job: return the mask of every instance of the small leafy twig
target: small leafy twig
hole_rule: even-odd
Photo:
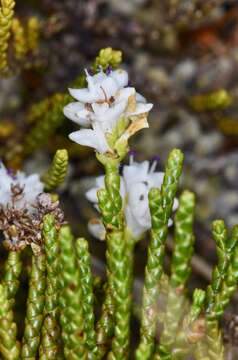
[[[41,332],[40,359],[42,360],[55,359],[61,359],[59,318],[59,309],[58,305],[59,299],[59,293],[58,270],[59,255],[58,236],[53,215],[47,214],[43,220],[43,233],[44,246],[46,257],[46,268],[47,272],[45,297],[44,314],[44,320]]]
[[[13,312],[11,308],[12,307],[7,297],[8,295],[6,287],[0,283],[0,352],[4,360],[19,360],[20,356],[20,344],[17,340],[17,328],[15,323],[13,319],[14,317]]]
[[[87,352],[85,346],[84,321],[82,303],[82,292],[80,284],[80,280],[79,271],[76,264],[76,258],[73,243],[73,237],[69,227],[64,226],[59,230],[60,262],[59,277],[61,290],[60,293],[60,320],[62,331],[62,338],[64,345],[64,355],[67,360],[87,359]]]
[[[40,342],[40,332],[43,321],[43,316],[45,301],[46,277],[46,268],[45,257],[44,253],[40,251],[32,256],[32,266],[30,278],[29,289],[27,303],[27,310],[26,314],[24,335],[23,340],[23,344],[21,354],[22,359],[35,358],[37,353]]]
[[[63,149],[59,149],[61,150],[57,150],[55,155],[51,166],[47,173],[43,175],[42,180],[44,183],[46,192],[47,191],[51,191],[55,189],[61,185],[64,181],[67,173],[68,167],[68,154],[67,150]]]
[[[154,340],[156,329],[157,320],[156,311],[156,303],[158,296],[158,284],[163,272],[163,264],[165,245],[168,229],[168,221],[171,214],[174,200],[178,185],[179,178],[182,170],[183,156],[179,150],[175,149],[170,153],[165,171],[164,180],[160,191],[159,189],[152,189],[149,194],[149,200],[152,223],[151,240],[148,251],[148,258],[145,273],[145,282],[143,292],[142,315],[142,320],[140,333],[141,335],[141,340],[138,348],[136,352],[136,358],[137,360],[150,358],[154,349]]]
[[[19,279],[22,269],[22,265],[21,256],[20,252],[10,251],[7,259],[5,265],[3,281],[3,283],[7,290],[7,295],[9,302],[10,305],[13,306],[15,302],[15,296],[19,287],[20,283]]]
[[[80,276],[80,280],[82,292],[82,304],[84,317],[84,321],[85,341],[88,347],[90,353],[89,358],[96,359],[97,350],[96,341],[96,335],[94,327],[94,308],[93,281],[93,277],[91,271],[91,267],[90,256],[88,248],[88,244],[86,240],[80,237],[76,242],[76,253],[79,272]]]

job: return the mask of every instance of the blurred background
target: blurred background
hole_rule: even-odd
[[[38,146],[29,147],[28,151],[22,156],[21,140],[34,126],[35,117],[33,104],[43,102],[45,111],[50,113],[55,97],[67,93],[67,87],[77,78],[84,68],[89,68],[100,49],[110,46],[123,52],[123,67],[129,72],[131,84],[155,105],[149,119],[150,127],[136,135],[130,147],[136,151],[136,160],[159,158],[158,169],[162,170],[169,151],[176,146],[186,154],[181,189],[187,188],[195,192],[197,197],[196,244],[196,256],[193,264],[194,274],[190,286],[204,285],[209,279],[212,265],[216,260],[215,245],[211,237],[210,227],[212,219],[223,218],[229,227],[238,223],[238,38],[238,1],[204,0],[84,0],[24,0],[16,2],[15,15],[24,28],[28,18],[34,16],[38,22],[37,46],[22,57],[12,55],[10,46],[9,60],[11,67],[10,74],[0,77],[0,132],[1,156],[12,168],[24,167],[27,172],[43,172],[48,166],[56,149],[66,147],[70,154],[71,164],[67,182],[60,191],[67,218],[77,234],[87,235],[87,221],[95,213],[84,197],[84,193],[93,183],[93,177],[103,172],[89,149],[76,147],[66,139],[73,125],[65,119],[57,122],[53,134]],[[227,313],[224,324],[226,342],[238,346],[238,330],[237,299],[235,298]],[[91,238],[91,246],[97,271],[103,271],[104,244]],[[136,269],[139,279],[143,272],[145,241],[139,244]],[[20,40],[13,33],[13,39],[17,45]]]

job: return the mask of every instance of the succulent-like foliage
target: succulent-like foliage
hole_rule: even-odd
[[[14,14],[15,1],[13,0],[1,0],[0,7],[0,30],[1,28],[0,35],[0,72],[5,73],[8,69],[7,53],[8,49],[8,41],[10,37],[10,31]]]
[[[122,200],[120,194],[120,177],[118,171],[118,163],[108,163],[105,167],[106,171],[105,180],[105,189],[99,190],[98,194],[99,204],[102,214],[105,227],[108,229],[107,242],[107,267],[108,283],[111,289],[111,291],[107,293],[105,300],[104,309],[105,309],[106,304],[112,302],[115,308],[114,313],[115,328],[114,331],[114,337],[112,345],[112,350],[109,357],[114,360],[116,355],[119,359],[126,358],[128,354],[129,326],[130,322],[129,312],[130,302],[130,284],[126,258],[126,244],[124,240],[122,206]],[[101,316],[109,316],[104,311]],[[104,318],[99,321],[104,324]]]
[[[15,296],[19,287],[20,283],[19,277],[21,273],[22,267],[21,255],[20,252],[12,251],[10,251],[7,259],[5,265],[3,281],[3,283],[7,290],[7,295],[9,302],[9,304],[14,305],[15,300]]]
[[[7,297],[8,295],[6,287],[4,285],[0,285],[0,352],[3,358],[4,359],[15,360],[19,359],[20,355],[20,343],[16,340],[17,330],[14,320],[13,312],[11,308],[11,304]]]
[[[57,151],[55,155],[51,166],[47,173],[43,175],[42,179],[44,183],[45,190],[47,191],[51,191],[55,189],[63,183],[67,174],[68,164],[68,154],[67,150],[63,149],[57,150]]]
[[[27,18],[26,24],[21,20],[14,16],[15,1],[11,0],[2,0],[0,3],[0,30],[1,28],[0,37],[0,75],[8,75],[13,72],[14,73],[19,66],[28,67],[31,63],[28,55],[33,55],[37,52],[39,45],[40,32],[41,28],[40,20],[34,16]],[[14,61],[16,66],[12,66]]]
[[[43,322],[43,314],[45,303],[46,277],[46,268],[45,255],[40,251],[32,255],[32,266],[30,278],[28,297],[27,305],[27,309],[25,323],[25,327],[22,347],[21,354],[22,359],[35,358],[37,354],[40,343],[40,333]]]
[[[170,153],[167,164],[163,184],[160,192],[157,188],[150,191],[149,198],[152,221],[151,243],[150,243],[148,251],[148,261],[145,272],[145,283],[143,293],[142,318],[141,335],[141,341],[137,350],[136,355],[136,359],[149,359],[153,353],[155,343],[154,340],[156,329],[157,320],[156,313],[156,304],[158,296],[158,284],[163,272],[163,263],[165,244],[168,228],[168,221],[171,215],[173,203],[178,185],[179,178],[182,170],[183,156],[181,152],[176,149]]]
[[[91,268],[90,256],[88,248],[88,244],[86,240],[82,238],[78,238],[76,242],[76,247],[77,263],[79,271],[80,280],[82,292],[82,305],[83,309],[84,321],[85,341],[88,348],[90,358],[97,358],[96,332],[95,331],[94,324],[95,320],[94,315],[94,304],[93,283],[93,279],[92,275]]]
[[[152,188],[149,193],[149,203],[152,227],[145,273],[141,311],[139,311],[140,329],[140,340],[135,354],[131,354],[130,331],[130,321],[133,309],[132,295],[134,247],[136,242],[126,225],[123,209],[124,204],[120,194],[119,159],[110,157],[103,161],[106,171],[104,188],[98,191],[99,205],[106,231],[107,251],[107,280],[103,287],[104,297],[97,324],[95,317],[95,306],[98,302],[96,284],[102,282],[93,277],[87,240],[80,238],[75,242],[69,226],[57,221],[53,213],[44,215],[41,226],[42,241],[32,244],[32,264],[30,272],[29,285],[24,334],[21,343],[17,340],[16,326],[12,310],[19,285],[19,278],[21,271],[21,253],[11,251],[6,261],[4,276],[0,285],[0,353],[5,360],[20,359],[101,359],[106,356],[110,359],[128,359],[131,355],[138,359],[165,359],[178,360],[193,356],[197,360],[223,360],[225,352],[218,322],[237,286],[238,230],[236,225],[230,233],[222,220],[213,222],[212,233],[217,246],[218,262],[213,272],[212,281],[206,290],[195,289],[191,306],[188,300],[186,290],[186,284],[191,271],[190,263],[193,252],[194,240],[193,227],[195,203],[195,195],[185,190],[180,196],[178,209],[175,218],[174,244],[170,277],[165,273],[163,263],[165,252],[165,243],[168,232],[168,225],[182,168],[183,154],[175,148],[169,155],[161,188]],[[164,300],[164,306],[159,300],[161,296]],[[159,342],[156,338],[160,330]]]
[[[63,107],[68,103],[70,98],[68,95],[57,93],[50,98],[42,101],[33,107],[29,114],[30,119],[34,119],[35,125],[27,135],[24,141],[23,149],[25,154],[28,155],[32,153],[36,149],[41,147],[46,144],[49,138],[55,131],[64,121],[64,116],[62,112]],[[38,120],[36,122],[35,118]]]
[[[175,345],[176,337],[181,317],[181,309],[185,307],[185,295],[184,291],[186,282],[190,274],[191,268],[190,262],[193,252],[194,235],[193,234],[193,223],[195,202],[195,198],[194,194],[186,190],[181,196],[179,202],[179,207],[175,219],[175,245],[172,258],[170,285],[167,297],[167,306],[164,321],[164,329],[160,341],[160,345],[157,350],[161,355],[162,359],[170,354]],[[197,299],[195,296],[195,303]]]
[[[104,70],[105,69],[109,66],[116,68],[122,61],[122,52],[117,50],[114,50],[110,47],[106,47],[108,48],[101,49],[98,56],[97,56],[95,60],[94,67],[96,68],[101,66]]]
[[[208,111],[222,109],[226,108],[230,105],[232,104],[233,100],[232,95],[227,91],[223,89],[210,93],[201,95],[197,95],[193,96],[190,100],[190,104],[192,108],[196,111]]]
[[[58,235],[55,222],[53,215],[49,215],[44,216],[43,225],[43,230],[44,246],[46,258],[46,270],[47,272],[46,281],[45,302],[43,316],[44,314],[44,319],[41,332],[40,359],[60,359],[61,357],[60,339],[59,316],[59,282],[58,278],[59,262],[59,256]]]
[[[87,352],[85,345],[84,323],[82,303],[83,298],[82,293],[82,289],[80,284],[79,269],[77,269],[75,252],[73,244],[73,237],[69,228],[65,226],[59,231],[60,257],[60,265],[59,269],[61,273],[60,280],[60,322],[62,329],[62,338],[64,345],[64,355],[67,360],[74,359],[87,359]]]

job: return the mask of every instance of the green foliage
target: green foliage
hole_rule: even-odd
[[[226,90],[222,89],[211,93],[200,95],[196,95],[191,98],[189,102],[191,107],[196,111],[209,111],[215,110],[224,109],[228,107],[233,103],[233,99],[231,94]]]
[[[8,43],[11,33],[10,31],[14,14],[15,1],[13,0],[1,0],[0,5],[0,59],[0,73],[5,73],[9,70],[9,66],[7,57],[7,53],[9,45],[9,43]]]
[[[191,258],[193,253],[194,239],[193,227],[195,204],[195,195],[185,190],[180,196],[178,209],[175,218],[174,247],[171,264],[171,276],[167,275],[164,270],[165,245],[168,233],[168,226],[182,169],[183,154],[175,148],[169,155],[161,188],[152,188],[149,193],[149,204],[152,223],[151,238],[149,243],[141,307],[138,318],[140,322],[140,339],[134,355],[132,353],[130,331],[130,322],[133,311],[132,295],[134,248],[136,242],[126,227],[123,208],[124,204],[120,195],[119,160],[114,158],[101,159],[105,167],[105,177],[104,188],[98,191],[99,206],[106,231],[106,268],[107,280],[102,287],[102,280],[94,277],[91,270],[91,261],[87,241],[81,237],[75,241],[69,226],[58,224],[52,214],[45,215],[41,227],[41,242],[32,243],[32,263],[30,272],[24,334],[20,342],[17,337],[17,329],[12,308],[15,303],[22,265],[21,252],[10,252],[6,261],[4,276],[0,284],[0,352],[3,360],[28,359],[54,360],[101,359],[106,356],[111,360],[124,360],[133,356],[137,359],[176,360],[185,359],[192,354],[196,360],[223,360],[225,353],[218,321],[222,315],[237,286],[238,278],[238,225],[229,232],[222,220],[213,221],[212,232],[217,248],[217,264],[213,272],[212,281],[205,291],[200,289],[194,289],[192,303],[189,302],[186,290],[187,281],[191,272]],[[61,174],[61,166],[57,167],[59,154],[47,176],[57,182]],[[99,302],[97,289],[99,283],[104,295],[99,315],[95,317],[95,307]],[[159,302],[161,296],[165,301],[164,306]]]
[[[84,329],[86,338],[85,341],[89,352],[92,359],[96,358],[97,352],[96,337],[96,333],[94,327],[95,318],[94,315],[94,305],[93,282],[93,278],[91,270],[91,265],[90,256],[88,248],[88,244],[86,240],[80,237],[76,242],[76,249],[77,263],[79,271],[80,280],[82,292],[82,302],[83,312],[85,324]]]
[[[8,76],[13,73],[14,73],[21,67],[30,67],[32,60],[30,57],[36,53],[39,47],[39,41],[41,30],[41,26],[40,22],[36,17],[32,16],[27,19],[26,24],[21,20],[14,16],[15,0],[1,0],[0,5],[0,76]],[[12,66],[13,60],[15,66]]]
[[[166,311],[164,319],[164,326],[160,341],[160,346],[155,350],[160,354],[162,359],[169,355],[176,343],[176,336],[181,318],[181,309],[185,308],[186,304],[186,300],[184,292],[186,283],[191,271],[191,267],[190,263],[193,252],[194,235],[193,234],[193,225],[195,202],[195,198],[194,194],[188,191],[184,191],[179,200],[179,207],[175,217],[175,235],[174,239],[175,245],[172,258],[170,285],[168,290]]]
[[[45,257],[44,253],[42,251],[35,253],[32,257],[32,266],[29,286],[26,315],[24,335],[22,343],[21,355],[22,359],[35,358],[37,354],[40,343],[40,333],[43,322],[43,315],[45,303],[46,279],[46,268]]]
[[[94,67],[96,68],[100,66],[105,70],[108,66],[113,66],[111,67],[115,68],[120,65],[120,64],[122,61],[122,52],[117,50],[114,50],[110,47],[106,47],[108,48],[101,49],[98,56],[97,56],[95,60]]]
[[[142,318],[142,322],[140,334],[141,336],[141,341],[136,353],[136,359],[149,359],[153,353],[155,342],[155,338],[157,319],[156,303],[158,298],[158,284],[163,272],[163,262],[165,249],[165,245],[168,229],[168,222],[171,215],[174,200],[178,185],[179,178],[182,171],[183,155],[179,150],[175,149],[170,153],[165,171],[163,183],[160,191],[157,189],[151,189],[149,196],[149,201],[152,221],[151,242],[148,251],[148,260],[145,272],[145,283],[143,291]]]
[[[37,149],[41,147],[47,143],[49,137],[53,135],[57,128],[61,126],[64,120],[64,115],[62,111],[65,105],[70,102],[70,96],[66,94],[57,93],[47,99],[43,100],[37,104],[34,104],[28,115],[32,120],[35,124],[26,136],[24,140],[23,149],[24,155],[29,155]]]
[[[67,150],[63,149],[57,151],[55,155],[51,166],[49,170],[43,175],[42,180],[44,182],[44,186],[46,191],[51,191],[55,189],[61,185],[64,181],[67,174],[68,166],[68,154]]]
[[[3,358],[7,360],[18,360],[20,353],[20,343],[16,340],[17,330],[14,320],[13,312],[11,308],[11,304],[7,297],[8,295],[6,287],[0,283],[0,352]]]
[[[85,323],[84,321],[82,304],[83,298],[82,290],[80,282],[79,270],[77,266],[76,257],[73,242],[73,237],[69,228],[66,226],[61,228],[59,234],[60,256],[60,301],[59,303],[60,307],[60,322],[62,330],[62,338],[64,346],[64,355],[66,360],[87,359],[87,351],[85,345],[85,334],[84,329]]]
[[[10,304],[13,306],[15,301],[15,296],[19,287],[20,284],[19,277],[21,273],[22,267],[21,255],[19,252],[11,251],[10,251],[7,259],[5,265],[4,273],[3,282],[4,285],[7,290],[7,296]]]
[[[43,234],[46,259],[46,273],[47,271],[44,311],[43,310],[44,319],[41,331],[40,359],[42,360],[55,359],[61,359],[59,316],[59,282],[58,278],[59,262],[59,255],[58,236],[55,224],[54,217],[51,215],[46,215],[43,222]]]

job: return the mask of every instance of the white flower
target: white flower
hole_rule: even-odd
[[[149,190],[154,187],[161,188],[164,176],[164,172],[156,172],[155,169],[158,161],[153,162],[151,167],[149,161],[145,161],[141,163],[134,162],[132,156],[130,160],[130,165],[124,166],[121,178],[120,193],[124,201],[124,210],[127,226],[130,230],[135,238],[140,238],[143,234],[143,233],[151,228],[151,218],[149,209],[148,196]],[[96,208],[98,208],[97,203],[97,192],[99,189],[104,187],[104,176],[96,177],[96,186],[86,193],[86,197],[95,204]],[[89,230],[93,235],[101,239],[103,234],[102,225],[99,227],[98,219],[94,227],[94,223],[90,223]],[[173,210],[176,210],[178,206],[178,200],[174,199]],[[169,226],[172,225],[172,220],[169,218]]]
[[[111,151],[110,147],[109,147],[104,133],[101,128],[99,124],[96,123],[92,125],[92,129],[82,129],[74,132],[69,135],[69,138],[73,141],[81,145],[92,147],[97,151],[100,153],[104,153],[109,152]]]
[[[38,195],[43,192],[43,185],[40,180],[38,174],[34,174],[27,176],[22,172],[19,171],[15,174],[8,170],[6,168],[1,162],[0,165],[0,205],[4,207],[10,206],[14,206],[19,209],[22,208],[26,208],[30,212],[34,212],[35,208],[34,209]],[[13,201],[13,193],[12,191],[13,187],[18,187],[19,190],[22,190],[19,195],[14,198],[14,204]]]
[[[83,127],[89,128],[92,127],[92,131],[80,130],[74,133],[70,134],[70,139],[80,144],[92,147],[101,153],[112,151],[107,142],[107,134],[111,134],[117,123],[121,117],[134,119],[140,115],[146,115],[152,108],[153,104],[147,104],[145,98],[136,92],[135,88],[131,87],[127,87],[128,83],[128,75],[126,71],[120,70],[111,71],[107,74],[101,70],[98,74],[91,76],[86,70],[86,79],[89,87],[82,89],[69,89],[70,94],[78,101],[73,102],[64,107],[64,112],[65,116]],[[103,140],[99,139],[96,140],[97,137],[103,138]]]

